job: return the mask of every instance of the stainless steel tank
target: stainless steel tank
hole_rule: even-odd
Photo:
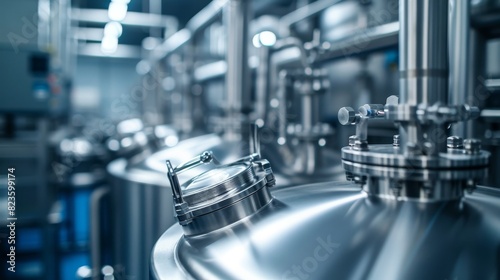
[[[478,117],[479,109],[465,104],[448,104],[447,18],[448,0],[400,0],[400,104],[397,97],[389,97],[386,105],[366,104],[356,111],[346,106],[339,111],[339,121],[345,125],[356,125],[356,134],[350,137],[349,146],[342,148],[342,163],[347,175],[354,183],[331,182],[272,189],[276,179],[268,162],[253,154],[232,164],[219,166],[187,180],[178,177],[178,173],[194,165],[193,161],[175,168],[167,162],[169,180],[174,193],[175,213],[179,224],[171,226],[158,241],[152,253],[152,269],[156,279],[461,279],[498,279],[500,258],[500,191],[476,185],[486,175],[489,153],[481,149],[480,141],[473,139],[464,140],[457,136],[447,137],[446,128],[453,123]],[[368,145],[368,121],[375,118],[384,118],[399,124],[400,129],[391,145]],[[204,153],[199,158],[200,164],[208,161],[211,155]]]
[[[271,192],[274,198],[266,205],[251,215],[232,224],[204,234],[185,234],[181,225],[175,225],[165,232],[156,244],[152,257],[154,276],[158,279],[454,279],[498,279],[500,274],[498,270],[500,241],[500,216],[500,194],[498,190],[480,187],[472,194],[466,194],[463,199],[434,203],[423,203],[416,201],[402,201],[380,198],[362,191],[352,183],[340,183],[336,182],[292,187]]]
[[[256,156],[250,156],[234,163],[214,168],[188,180],[176,178],[178,172],[184,172],[186,164],[178,168],[169,167],[169,178],[173,189],[176,213],[179,223],[165,232],[156,244],[152,254],[152,268],[155,279],[417,279],[497,279],[500,275],[498,268],[500,241],[500,190],[478,186],[473,193],[464,193],[464,185],[445,184],[461,173],[463,178],[476,180],[484,173],[487,153],[483,151],[473,156],[468,154],[472,147],[466,142],[464,149],[450,148],[450,158],[472,159],[477,167],[470,170],[457,168],[437,172],[423,168],[405,172],[406,168],[374,168],[375,172],[349,169],[354,165],[348,154],[360,152],[351,146],[344,148],[343,155],[344,166],[353,172],[356,183],[330,182],[282,188],[273,186],[276,180],[268,162]],[[404,177],[419,177],[421,172],[430,178],[443,175],[439,183],[423,192],[418,181],[400,179],[401,188],[384,188],[385,181],[391,178],[378,177],[377,171]],[[372,153],[378,153],[382,150],[399,150],[398,146],[389,145],[373,146]],[[366,175],[365,183],[358,182]]]
[[[464,193],[464,186],[444,184],[450,179],[445,176],[460,176],[476,180],[485,172],[485,151],[471,156],[467,152],[472,148],[467,141],[463,149],[450,148],[450,158],[473,159],[477,167],[470,170],[454,168],[440,172],[424,169],[374,168],[375,171],[391,173],[395,176],[419,177],[421,172],[431,178],[443,174],[440,183],[422,193],[418,181],[401,181],[401,188],[384,189],[385,180],[365,171],[349,169],[353,164],[348,154],[360,152],[351,146],[344,148],[343,155],[344,166],[355,174],[357,184],[346,182],[330,182],[288,187],[273,187],[277,181],[268,162],[257,155],[251,155],[230,164],[218,166],[189,179],[179,178],[177,174],[197,165],[195,160],[174,169],[168,162],[168,176],[173,190],[176,216],[179,222],[164,233],[156,244],[152,254],[152,270],[156,279],[413,279],[495,279],[499,278],[500,218],[500,190],[478,186],[473,193]],[[391,149],[397,151],[400,147],[391,145],[374,145],[372,153]],[[209,161],[212,154],[204,153],[197,157],[199,164]],[[367,176],[368,183],[359,183],[361,176]]]
[[[125,158],[129,158],[146,150],[153,152],[165,147],[171,147],[176,145],[179,140],[178,132],[172,127],[168,125],[145,126],[141,119],[134,118],[121,121],[116,126],[116,134],[106,139],[106,146],[113,159],[121,157]]]
[[[113,266],[116,273],[137,279],[148,279],[150,263],[148,258],[155,242],[164,231],[174,223],[173,204],[171,198],[171,191],[166,180],[166,171],[165,160],[170,159],[176,164],[205,150],[210,150],[222,161],[230,161],[235,159],[242,153],[247,153],[247,151],[241,151],[241,143],[227,142],[215,134],[209,134],[180,141],[175,147],[165,148],[153,154],[141,153],[129,159],[121,158],[111,162],[108,166],[108,172],[111,177],[111,189],[113,216]],[[183,176],[194,176],[188,172]]]

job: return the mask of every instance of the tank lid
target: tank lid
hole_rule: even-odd
[[[185,200],[192,205],[216,198],[238,188],[246,186],[253,183],[257,179],[251,165],[247,163],[235,163],[237,164],[224,165],[207,171],[193,178],[182,185]]]
[[[232,163],[224,165],[219,164],[211,152],[208,151],[191,160],[174,168],[167,159],[168,175],[172,189],[175,206],[176,216],[179,222],[183,226],[185,234],[190,235],[206,233],[232,223],[257,211],[271,200],[271,196],[267,188],[275,184],[274,176],[268,161],[260,158],[260,155],[256,153],[240,159]],[[177,177],[179,173],[205,163],[215,162],[215,167],[196,176],[181,185]]]

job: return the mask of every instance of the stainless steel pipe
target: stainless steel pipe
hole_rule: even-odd
[[[420,104],[432,105],[438,102],[447,105],[448,87],[448,38],[447,34],[448,24],[448,0],[400,0],[400,31],[399,35],[400,71],[400,103],[411,106]],[[404,122],[400,128],[400,137],[404,154],[415,152],[413,148],[425,142],[433,147],[424,151],[423,147],[417,147],[417,152],[436,154],[445,149],[446,134],[441,126],[428,127],[424,132],[422,127],[413,122]]]
[[[447,103],[448,77],[448,39],[447,34],[448,20],[448,0],[401,0],[400,5],[400,44],[399,48],[400,56],[400,71],[401,77],[400,82],[400,102],[411,105],[422,104],[433,104],[437,102]]]
[[[243,107],[250,103],[248,88],[249,81],[248,50],[248,36],[249,10],[249,0],[230,0],[226,7],[225,22],[227,29],[227,53],[226,57],[227,63],[226,86],[227,100],[228,107],[227,110],[227,117],[228,127],[225,134],[231,139],[237,137],[241,132],[241,120]]]
[[[470,1],[450,0],[449,31],[450,53],[449,51],[450,65],[449,98],[449,103],[453,105],[465,104],[469,102],[468,90],[469,88],[469,76],[470,54],[469,50],[470,38]],[[470,122],[461,122],[453,125],[451,134],[462,137],[471,137],[470,132],[467,127]]]

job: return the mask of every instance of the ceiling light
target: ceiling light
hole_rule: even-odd
[[[104,28],[104,36],[116,37],[117,38],[121,36],[123,29],[121,24],[117,22],[113,21],[106,24]]]
[[[101,50],[103,53],[110,54],[116,52],[118,45],[118,38],[110,36],[104,36],[101,42]]]
[[[111,2],[109,5],[108,16],[111,20],[116,21],[122,21],[126,16],[128,7],[127,4],[119,2]]]
[[[259,39],[261,44],[265,46],[273,46],[276,42],[276,36],[273,32],[269,31],[264,31],[260,33]]]
[[[261,47],[260,38],[259,40],[260,35],[259,33],[255,35],[254,35],[252,39],[252,44],[253,42],[254,47],[259,48]]]

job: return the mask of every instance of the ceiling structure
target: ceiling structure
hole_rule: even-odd
[[[118,39],[119,48],[131,50],[130,54],[134,53],[139,54],[141,44],[144,39],[148,37],[155,37],[162,38],[165,31],[163,24],[156,24],[155,28],[153,17],[149,18],[147,14],[151,13],[156,15],[154,19],[159,19],[158,14],[166,16],[170,20],[175,18],[178,22],[177,28],[182,28],[187,22],[191,18],[199,11],[212,0],[131,0],[127,5],[127,16],[122,22],[122,32]],[[72,5],[74,10],[73,14],[75,34],[79,42],[80,55],[100,55],[99,46],[104,36],[104,28],[106,23],[110,21],[107,17],[108,10],[111,0],[73,0]],[[126,2],[128,0],[120,0]],[[129,20],[133,19],[133,23]]]
[[[72,11],[74,34],[79,43],[79,55],[127,57],[140,57],[142,41],[148,37],[164,38],[166,25],[175,30],[168,30],[171,32],[184,27],[187,22],[198,12],[211,2],[211,0],[72,0],[73,13]],[[104,44],[104,26],[111,21],[108,16],[108,10],[112,1],[123,3],[127,4],[127,16],[121,22],[121,34],[116,37],[118,46],[115,52],[103,53],[102,48]],[[295,1],[283,0],[255,0],[251,2],[256,13],[272,14],[274,10],[282,12],[290,8]]]

